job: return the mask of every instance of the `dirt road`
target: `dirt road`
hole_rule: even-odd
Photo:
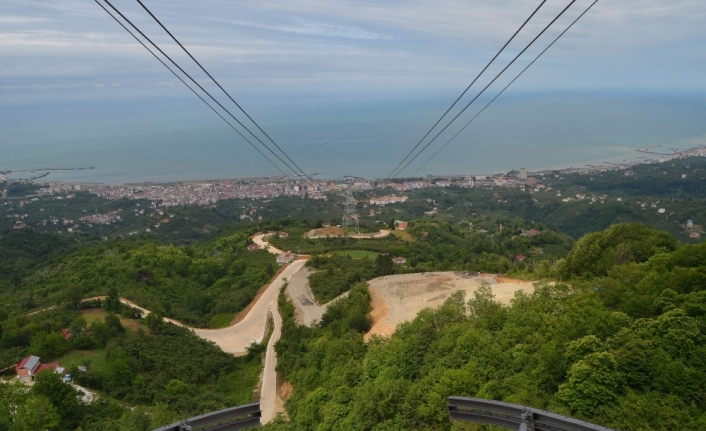
[[[282,403],[278,402],[277,379],[276,369],[277,363],[277,358],[275,350],[275,343],[280,339],[281,335],[282,320],[278,308],[276,300],[271,309],[274,325],[273,332],[268,342],[265,359],[265,364],[263,374],[260,400],[262,416],[261,417],[261,423],[266,424],[274,419]]]
[[[284,252],[284,251],[277,248],[268,242],[264,241],[264,239],[273,234],[259,234],[252,237],[253,242],[258,245],[262,248],[273,254],[280,254]]]
[[[273,333],[268,343],[263,374],[261,395],[262,423],[264,424],[272,420],[278,411],[282,411],[282,403],[277,401],[277,385],[275,368],[277,361],[274,345],[279,340],[281,333],[282,320],[278,310],[278,295],[285,282],[302,269],[307,260],[298,260],[289,264],[270,284],[255,301],[243,319],[230,327],[217,329],[205,329],[191,328],[173,319],[165,318],[165,321],[194,330],[195,334],[216,344],[224,351],[236,355],[243,355],[247,353],[246,348],[254,342],[259,343],[264,338],[268,313],[272,312],[274,323]],[[254,242],[274,254],[279,254],[283,252],[263,241],[264,233],[252,238]],[[140,310],[145,318],[151,312],[124,298],[120,298],[120,302]],[[106,299],[104,296],[83,299],[85,301]],[[27,314],[30,315],[55,308],[55,306]]]
[[[348,292],[346,292],[324,305],[320,305],[316,300],[309,286],[309,277],[311,273],[305,266],[299,271],[293,275],[289,282],[286,290],[296,309],[296,320],[297,324],[311,327],[320,320],[330,304],[341,298],[347,297]]]
[[[259,343],[264,337],[268,311],[272,311],[276,323],[278,318],[281,323],[277,307],[277,300],[280,290],[284,284],[284,278],[289,279],[304,266],[305,260],[298,260],[293,262],[281,273],[272,282],[255,303],[243,320],[230,327],[218,329],[193,329],[196,334],[217,344],[224,351],[238,356],[247,353],[246,347],[254,342]],[[279,325],[275,324],[275,332]],[[272,339],[279,339],[273,335]]]
[[[502,279],[498,280],[495,276],[490,275],[480,276],[472,276],[459,272],[435,272],[431,273],[405,274],[382,277],[370,281],[369,285],[372,296],[372,313],[373,326],[366,336],[366,340],[373,335],[391,335],[399,323],[414,319],[420,311],[426,308],[437,308],[453,293],[460,290],[465,292],[468,300],[484,281],[490,285],[496,300],[504,304],[508,304],[518,290],[529,292],[534,290],[534,283]]]

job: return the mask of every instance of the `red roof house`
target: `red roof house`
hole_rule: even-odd
[[[73,336],[72,335],[69,330],[70,329],[64,328],[60,330],[62,334],[66,340],[71,340],[69,339]]]
[[[32,373],[35,373],[41,364],[40,363],[40,358],[36,356],[29,356],[24,358],[20,363],[16,365],[16,371],[24,370],[28,370]]]
[[[522,262],[527,258],[523,255],[518,255],[515,258],[520,262]]]
[[[58,363],[54,362],[53,363],[43,364],[40,365],[37,370],[37,373],[44,371],[50,371],[54,372],[58,367]]]

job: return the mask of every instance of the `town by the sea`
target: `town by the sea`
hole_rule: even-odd
[[[183,181],[274,176],[283,175],[194,97],[153,101],[134,99],[122,101],[43,104],[0,105],[0,171],[12,171],[10,178],[30,178],[38,173],[31,169],[90,167],[94,169],[52,171],[40,180],[104,184]],[[517,94],[497,101],[416,175],[464,175],[503,172],[523,167],[528,170],[587,165],[604,161],[634,162],[706,144],[706,102],[702,95],[687,92],[619,93],[604,92],[599,94]],[[451,94],[437,97],[342,101],[320,98],[275,101],[271,103],[253,99],[247,109],[306,173],[318,173],[318,178],[341,178],[346,175],[369,178],[386,178],[450,104]],[[481,98],[399,176],[409,177],[442,145],[488,102]]]

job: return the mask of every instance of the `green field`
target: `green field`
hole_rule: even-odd
[[[376,252],[367,251],[363,250],[353,250],[351,251],[344,251],[336,252],[336,254],[345,255],[350,256],[355,259],[360,259],[367,258],[374,259],[380,254]]]
[[[57,362],[60,366],[65,367],[67,370],[74,366],[85,365],[89,367],[91,372],[98,372],[102,370],[106,364],[105,355],[105,349],[101,349],[99,350],[74,350],[54,360],[53,362]]]

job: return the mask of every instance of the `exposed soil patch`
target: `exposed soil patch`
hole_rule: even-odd
[[[367,340],[373,335],[389,336],[394,332],[398,324],[415,318],[420,311],[426,308],[435,308],[439,306],[453,293],[460,290],[465,292],[468,299],[484,282],[490,285],[496,300],[504,304],[509,304],[515,293],[520,290],[530,292],[534,290],[533,282],[503,278],[490,275],[483,275],[475,276],[461,272],[436,272],[432,273],[405,274],[382,277],[369,281],[372,298],[371,302],[372,308],[370,315],[373,324],[371,329],[365,336]]]
[[[278,396],[282,399],[280,400],[285,401],[292,395],[293,391],[293,388],[290,382],[288,381],[284,381],[278,390]]]

